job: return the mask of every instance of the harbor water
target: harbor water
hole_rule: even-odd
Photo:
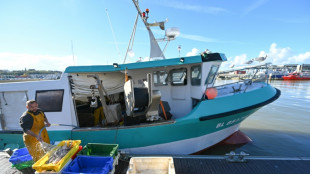
[[[282,91],[279,99],[257,111],[241,123],[240,130],[253,140],[252,142],[242,145],[217,145],[203,152],[204,155],[223,155],[231,151],[235,151],[237,153],[243,151],[253,156],[265,156],[308,157],[310,156],[310,81],[307,80],[301,81],[274,80],[269,83]]]

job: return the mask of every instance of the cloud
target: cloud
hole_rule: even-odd
[[[233,65],[232,61],[233,63],[232,58],[228,57],[227,60],[228,61],[222,62],[222,63],[220,67],[220,71],[223,71],[228,70],[231,65]]]
[[[263,62],[260,63],[255,61],[250,65],[260,64],[269,62],[274,65],[296,64],[310,64],[310,51],[308,51],[304,53],[295,53],[290,47],[286,47],[284,48],[278,47],[276,43],[272,43],[268,51],[260,51],[258,56],[256,57],[263,57],[267,55],[267,59]],[[233,58],[228,58],[228,61],[222,63],[221,68],[223,70],[231,69],[228,67],[231,65],[235,65],[235,69],[237,67],[241,67],[245,66],[244,62],[248,61],[247,54],[242,54],[238,56],[236,56]]]
[[[218,7],[206,6],[197,5],[185,4],[184,2],[174,1],[158,1],[157,4],[167,7],[172,8],[183,10],[199,12],[201,13],[216,14],[227,12],[229,12],[226,9]]]
[[[290,62],[303,63],[310,60],[310,52],[308,52],[294,56],[288,58],[289,63]]]
[[[161,60],[163,59],[161,58],[151,58],[151,60],[148,56],[146,57],[138,57],[140,58],[134,57],[129,57],[127,58],[125,63],[131,63],[142,62],[146,62],[152,60],[158,60],[156,59]]]
[[[256,9],[260,7],[265,4],[268,0],[259,0],[257,1],[249,6],[250,7],[246,8],[243,14],[244,16],[250,13]]]
[[[217,40],[212,38],[208,38],[203,36],[195,35],[185,34],[181,33],[178,37],[182,38],[196,41],[205,42],[212,43],[219,42],[221,42]]]
[[[237,66],[241,65],[245,65],[244,64],[247,60],[247,55],[245,54],[243,54],[239,56],[235,56],[233,63],[233,65]]]
[[[64,71],[67,66],[73,65],[73,59],[71,55],[69,56],[61,56],[41,55],[22,54],[16,53],[12,53],[2,52],[4,53],[0,53],[0,69],[5,70],[16,70],[27,69],[48,70],[55,70]]]
[[[189,51],[186,55],[187,56],[194,56],[199,54],[199,50],[197,48],[193,48],[190,53]]]
[[[186,34],[185,34],[181,32],[179,36],[175,37],[178,38],[188,39],[190,40],[203,42],[212,43],[224,43],[224,42],[213,38],[210,38],[198,35]],[[160,35],[160,37],[163,37],[165,35],[165,31],[157,29],[152,29],[152,32],[155,34]],[[225,42],[227,43],[237,43],[237,42]],[[142,29],[145,30],[147,29]],[[238,42],[238,44],[239,43],[241,42]]]
[[[232,69],[229,67],[233,65],[233,68],[242,66],[246,65],[243,63],[247,61],[247,56],[246,54],[242,54],[237,56],[236,56],[233,58],[229,57],[228,56],[227,61],[223,62],[221,66],[221,70],[223,70]]]
[[[308,52],[298,54],[294,53],[290,47],[283,48],[277,47],[277,45],[276,43],[272,43],[270,47],[268,52],[262,51],[259,54],[259,56],[263,56],[267,54],[268,55],[267,60],[269,62],[276,65],[289,64],[300,64],[310,62],[310,54],[309,50]]]

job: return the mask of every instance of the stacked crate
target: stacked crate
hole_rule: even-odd
[[[79,173],[88,174],[95,173],[106,174],[110,174],[114,173],[113,166],[113,158],[111,157],[90,156],[77,156],[62,172],[62,174],[75,174]]]
[[[15,151],[14,152],[10,158],[9,160],[12,164],[12,167],[14,167],[19,170],[21,170],[25,168],[31,167],[33,164],[34,163],[31,156],[28,151],[26,147],[24,148],[22,148]]]
[[[92,173],[113,174],[115,170],[115,165],[118,165],[118,160],[120,155],[118,152],[118,144],[104,144],[94,143],[90,143],[86,145],[85,145],[82,150],[78,153],[76,158],[63,170],[63,174],[82,173]]]
[[[117,144],[108,144],[92,143],[88,143],[88,144],[84,146],[82,150],[76,155],[78,156],[82,156],[80,155],[87,156],[97,156],[108,157],[112,157],[114,162],[113,165],[118,165],[118,161],[120,154],[118,153],[118,149],[119,145]]]

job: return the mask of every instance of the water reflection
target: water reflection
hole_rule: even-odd
[[[216,146],[204,152],[204,154],[223,155],[232,150],[237,152],[244,151],[251,155],[262,156],[310,156],[310,85],[310,81],[293,81],[275,80],[270,82],[271,85],[281,90],[281,95],[279,99],[269,105],[265,106],[241,123],[240,130],[250,137],[253,141],[253,142],[240,146],[234,146],[224,145]]]

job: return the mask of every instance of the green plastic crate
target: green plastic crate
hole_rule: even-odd
[[[76,155],[80,156],[78,155],[97,156],[109,156],[115,158],[118,154],[118,144],[108,144],[92,143],[88,143],[88,144],[84,146],[82,150]]]
[[[32,167],[33,163],[34,164],[33,160],[28,160],[30,161],[27,161],[13,165],[11,166],[14,167],[19,170],[21,170],[25,168]]]

